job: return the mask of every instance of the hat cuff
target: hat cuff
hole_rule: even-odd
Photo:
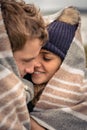
[[[45,44],[42,48],[42,49],[46,49],[46,50],[51,52],[58,56],[63,60],[65,56],[66,55],[62,52],[64,51],[62,51],[51,43],[49,42],[45,43],[48,45],[46,46]]]

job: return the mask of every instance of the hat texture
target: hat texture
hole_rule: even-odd
[[[71,43],[72,43],[73,37],[74,39],[75,32],[77,28],[77,25],[72,25],[64,22],[58,21],[55,20],[55,21],[50,24],[47,29],[48,29],[49,40],[47,42],[43,47],[43,49],[45,49],[52,52],[57,55],[61,57],[60,58],[63,60],[64,59],[69,48]]]

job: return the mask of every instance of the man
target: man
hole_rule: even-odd
[[[43,44],[47,39],[47,32],[45,29],[45,25],[43,20],[40,14],[36,8],[32,5],[27,5],[23,3],[17,3],[16,1],[12,0],[0,0],[0,129],[3,130],[29,130],[30,128],[30,121],[29,114],[27,109],[26,102],[30,101],[32,99],[33,95],[33,87],[29,83],[24,81],[24,79],[22,83],[21,77],[22,77],[27,73],[32,73],[35,62],[34,61],[35,58],[38,54]]]

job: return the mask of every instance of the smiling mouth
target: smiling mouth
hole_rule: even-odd
[[[41,74],[45,72],[41,72],[37,71],[32,74]]]

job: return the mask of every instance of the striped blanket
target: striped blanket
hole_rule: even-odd
[[[31,114],[32,118],[34,119],[41,125],[49,130],[87,130],[87,73],[86,62],[85,53],[81,38],[80,31],[80,20],[79,23],[79,27],[78,27],[74,38],[66,56],[60,68],[48,83],[45,88],[40,98],[35,107],[33,112]],[[62,9],[61,11],[55,14],[45,18],[48,23],[50,19],[52,22],[55,18],[55,17],[59,15],[60,16],[62,12]]]
[[[29,88],[29,92],[28,98],[31,99],[32,97],[32,93],[30,89],[32,88],[30,83],[29,86],[29,87],[24,83],[20,80],[20,76],[15,62],[13,56],[10,45],[10,42],[7,34],[5,28],[4,23],[2,18],[1,5],[0,6],[0,130],[30,130],[30,119],[26,104],[26,96],[25,89]]]

